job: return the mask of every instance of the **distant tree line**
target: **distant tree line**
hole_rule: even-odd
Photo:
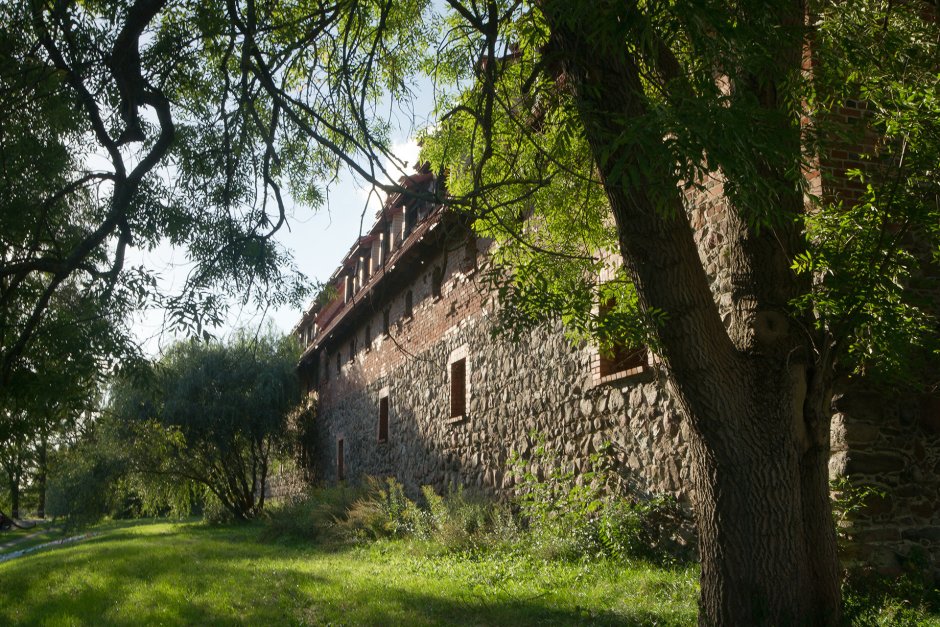
[[[142,364],[113,381],[100,408],[54,422],[39,422],[35,433],[6,441],[0,449],[0,461],[9,478],[5,496],[15,517],[23,513],[24,492],[29,494],[26,504],[38,513],[64,517],[73,522],[91,522],[104,516],[177,515],[201,512],[214,516],[246,520],[262,513],[265,503],[265,485],[276,462],[289,462],[296,453],[296,432],[290,419],[302,397],[294,368],[299,352],[293,337],[278,337],[272,333],[256,336],[241,332],[230,342],[196,340],[179,342],[155,363]]]

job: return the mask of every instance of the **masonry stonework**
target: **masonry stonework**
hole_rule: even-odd
[[[350,477],[395,475],[413,491],[425,483],[442,489],[449,485],[469,485],[494,494],[507,493],[514,484],[508,461],[514,452],[528,459],[539,436],[559,455],[560,461],[579,471],[588,470],[591,456],[609,442],[639,491],[688,496],[688,434],[654,369],[599,385],[593,369],[598,351],[583,343],[572,345],[557,322],[534,330],[518,345],[494,336],[491,322],[496,304],[481,288],[473,271],[467,273],[462,254],[445,252],[422,261],[412,282],[382,306],[366,314],[351,335],[361,335],[355,357],[350,361],[344,351],[353,343],[347,338],[321,359],[333,369],[327,382],[320,382],[317,414],[321,478],[336,479],[336,439],[343,437],[346,473]],[[466,352],[467,415],[457,420],[450,418],[449,358],[456,350]],[[387,396],[389,411],[388,440],[378,442],[380,397]],[[389,334],[379,333],[366,345],[364,327],[381,330],[386,309],[390,320]],[[404,316],[404,293],[412,292],[413,316]],[[439,298],[434,295],[433,278],[443,268]],[[335,373],[334,353],[341,353],[339,374]],[[475,254],[482,258],[486,244],[481,241]]]
[[[512,494],[514,477],[508,461],[517,453],[536,476],[546,471],[532,455],[538,437],[572,470],[587,471],[591,456],[608,443],[623,473],[640,494],[669,494],[686,503],[693,499],[688,430],[651,355],[645,367],[599,379],[597,348],[568,340],[559,322],[546,323],[515,344],[492,334],[496,300],[483,286],[476,268],[486,260],[488,242],[475,240],[438,209],[426,214],[423,226],[409,222],[407,205],[385,209],[372,233],[353,249],[334,278],[338,286],[353,284],[354,290],[338,290],[338,298],[307,313],[297,330],[308,345],[300,367],[316,400],[315,429],[319,453],[317,475],[328,482],[338,479],[338,441],[342,439],[344,477],[352,481],[365,476],[394,476],[413,492],[425,484],[442,490],[455,485],[471,486],[497,497]],[[889,570],[918,555],[940,565],[940,404],[933,395],[911,396],[876,388],[872,382],[858,381],[843,384],[835,395],[830,476],[877,489],[843,524],[851,541],[843,557]],[[730,275],[721,262],[727,239],[720,181],[712,180],[690,207],[690,216],[715,298],[723,315],[731,308]],[[451,363],[465,358],[466,414],[452,418]],[[388,402],[387,438],[380,440],[379,419],[382,397]],[[391,224],[393,247],[382,253],[383,224]]]

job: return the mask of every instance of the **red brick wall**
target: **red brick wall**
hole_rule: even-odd
[[[400,367],[407,367],[408,360],[436,343],[451,329],[460,324],[466,324],[482,314],[486,297],[475,272],[467,267],[465,251],[462,247],[455,251],[445,251],[432,258],[419,262],[412,281],[386,301],[371,306],[371,311],[357,322],[353,333],[340,336],[326,348],[326,367],[330,367],[329,380],[325,382],[322,375],[325,355],[321,354],[320,401],[322,408],[341,401],[344,397]],[[445,265],[441,297],[435,298],[432,294],[432,281],[434,268]],[[413,314],[410,318],[405,316],[405,293],[412,290]],[[389,308],[389,336],[383,334],[383,311]],[[351,363],[348,358],[352,337],[356,337],[357,355]],[[370,325],[372,337],[371,345],[365,345],[365,326]],[[335,361],[338,349],[341,356],[341,372],[337,377]],[[477,255],[483,255],[488,244],[482,241],[478,244]]]

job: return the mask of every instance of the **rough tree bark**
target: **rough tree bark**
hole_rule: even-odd
[[[666,209],[651,190],[668,178],[673,156],[659,146],[621,141],[628,123],[647,114],[640,71],[621,41],[605,42],[590,25],[573,23],[568,3],[547,1],[541,4],[552,31],[552,46],[571,89],[617,223],[621,250],[643,305],[666,313],[666,322],[656,332],[670,387],[692,427],[696,517],[702,561],[700,623],[704,625],[836,624],[839,613],[838,563],[828,495],[827,468],[829,429],[827,364],[820,360],[804,327],[789,314],[788,301],[804,288],[789,270],[791,255],[804,246],[798,220],[783,219],[772,228],[753,229],[731,203],[726,204],[734,310],[727,328],[720,315],[678,189]],[[803,196],[796,191],[779,199],[781,213],[797,218],[803,211]],[[646,173],[646,180],[630,185],[624,169]],[[799,129],[793,139],[798,160]]]
[[[11,509],[11,517],[17,520],[20,516],[20,474],[8,469],[8,484],[10,493]]]
[[[48,435],[43,428],[40,438],[36,461],[37,467],[36,481],[37,491],[37,517],[41,519],[45,519],[45,507],[47,476],[47,459]]]

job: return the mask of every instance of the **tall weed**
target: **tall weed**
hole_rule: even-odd
[[[528,529],[528,538],[531,549],[547,558],[578,558],[586,556],[607,556],[619,559],[640,558],[660,563],[685,561],[692,557],[691,545],[681,528],[684,516],[675,501],[665,496],[647,497],[623,494],[625,483],[615,472],[609,445],[590,457],[590,471],[579,473],[564,465],[537,434],[533,434],[537,443],[532,456],[528,460],[516,455],[510,462],[517,481],[517,501],[522,520]]]

